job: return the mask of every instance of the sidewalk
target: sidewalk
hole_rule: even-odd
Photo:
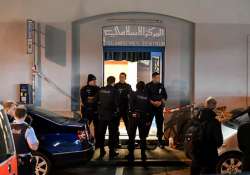
[[[135,149],[135,162],[134,160],[133,166],[183,166],[187,165],[186,166],[190,165],[191,161],[185,156],[184,152],[166,147],[164,149],[160,149],[158,146],[156,149],[152,150],[147,150],[146,153],[148,158],[145,162],[141,161],[140,156],[140,149]],[[90,164],[100,166],[105,166],[109,165],[112,166],[127,166],[132,165],[128,163],[128,162],[125,158],[125,157],[128,153],[128,149],[118,149],[119,154],[115,159],[110,161],[109,158],[108,153],[108,149],[106,146],[105,149],[107,153],[103,159],[104,160],[99,160],[99,149],[97,149],[94,153],[93,157],[89,163]]]

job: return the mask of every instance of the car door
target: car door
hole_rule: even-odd
[[[0,107],[0,175],[17,175],[17,162],[15,150],[14,143],[10,127],[8,119],[3,110],[1,106]]]

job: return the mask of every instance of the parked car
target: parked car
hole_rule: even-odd
[[[246,109],[235,109],[230,112],[232,114],[232,118],[222,124],[222,129],[224,142],[222,146],[218,149],[219,155],[219,161],[217,165],[217,170],[218,174],[237,174],[242,172],[242,153],[238,147],[237,134],[238,127],[242,124],[246,122],[250,122],[249,114],[250,112],[250,108]],[[186,132],[186,130],[189,126],[189,120],[191,120],[191,115],[190,111],[186,107],[180,110],[175,110],[168,120],[165,121],[165,129],[164,136],[168,142],[169,137],[173,137],[176,143],[178,149],[183,149],[184,136]]]
[[[17,162],[15,149],[14,142],[11,131],[8,119],[6,115],[3,110],[3,108],[0,104],[0,174],[3,175],[17,175]]]
[[[72,118],[67,117],[30,105],[32,106],[27,106],[28,114],[30,117],[28,121],[34,129],[40,143],[38,151],[32,153],[36,158],[37,162],[36,167],[36,175],[46,175],[50,173],[52,166],[62,165],[66,165],[70,163],[73,163],[81,161],[85,161],[89,160],[92,156],[94,151],[94,146],[90,137],[89,130],[86,125]]]
[[[249,114],[250,110],[249,108],[245,109],[235,110],[233,111],[237,113],[231,117],[233,118],[224,123],[223,122],[222,128],[224,140],[224,144],[219,148],[219,161],[217,167],[217,172],[221,174],[237,174],[242,172],[242,153],[239,148],[238,146],[237,135],[237,131],[240,125],[246,122],[250,122]]]

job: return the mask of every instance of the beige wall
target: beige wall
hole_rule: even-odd
[[[0,101],[5,100],[19,100],[18,84],[23,83],[32,83],[31,69],[33,60],[32,56],[26,54],[26,22],[7,22],[5,23],[0,23],[0,83],[1,81],[0,88]]]
[[[71,95],[71,23],[49,23],[47,24],[43,24],[41,25],[42,31],[45,31],[45,25],[49,25],[66,32],[66,64],[64,65],[57,64],[53,62],[46,58],[45,53],[45,49],[41,47],[41,72],[42,72],[59,88],[63,91],[65,91],[63,93],[54,86],[53,84],[49,83],[43,79],[42,78],[41,97],[41,106],[49,110],[58,111],[70,111],[71,99],[65,95]],[[45,37],[43,36],[41,38],[43,44],[44,42],[45,45]]]
[[[249,86],[249,71],[247,66],[247,37],[250,33],[250,25],[232,24],[210,24],[200,23],[196,24],[195,41],[195,87],[194,94],[196,103],[203,101],[206,97],[211,95],[219,98],[219,103],[231,107],[243,107],[247,105],[246,97],[250,91]],[[26,54],[26,39],[25,41],[26,25],[24,22],[10,22],[8,23],[1,23],[0,32],[0,80],[1,84],[0,89],[0,101],[9,99],[12,100],[19,100],[18,84],[23,83],[32,83],[31,70],[33,57]],[[100,28],[94,28],[87,23],[82,25],[81,46],[82,59],[81,60],[81,84],[85,83],[87,73],[92,72],[97,75],[98,80],[102,80],[102,62],[99,60],[102,58],[101,35],[93,35],[100,32]],[[71,25],[63,23],[53,23],[52,25],[65,30],[67,34],[67,63],[65,67],[60,66],[53,63],[46,59],[42,50],[42,71],[62,89],[69,94],[71,89]],[[70,99],[66,97],[44,81],[42,83],[42,106],[52,110],[70,110]],[[168,50],[166,68],[169,71],[166,77],[168,87],[174,86],[174,80],[186,75],[184,73],[171,75],[170,73],[174,70],[181,73],[181,66],[185,63],[177,64],[170,63],[174,60],[168,58],[181,58],[180,52],[173,51],[181,44],[181,39],[175,39],[181,36],[177,32],[173,35],[169,35],[168,41],[173,43],[168,46]],[[91,23],[95,26],[99,26],[101,22]],[[167,65],[172,64],[171,68]],[[248,49],[250,52],[250,43]],[[174,94],[170,92],[170,96]],[[174,28],[173,26],[168,26]]]
[[[166,28],[166,41],[167,41],[163,67],[165,74],[164,80],[169,96],[169,101],[171,106],[177,106],[186,102],[187,101],[192,101],[193,71],[193,43],[194,25],[190,22],[166,16],[143,13],[120,13],[113,15],[107,15],[96,18],[94,18],[84,21],[80,21],[80,58],[80,71],[81,85],[86,84],[86,80],[88,73],[92,73],[96,75],[98,80],[98,84],[101,85],[103,78],[103,69],[102,60],[103,56],[102,39],[102,27],[104,26],[118,24],[107,21],[112,18],[119,19],[155,19],[163,21],[159,24],[150,24],[153,25],[159,25]]]
[[[248,75],[247,77],[249,67],[247,64],[247,37],[250,33],[250,25],[230,24],[196,24],[195,70],[195,98],[197,103],[203,101],[208,96],[214,96],[218,98],[220,104],[226,105],[230,108],[247,106],[247,98],[249,90],[248,82],[250,81]]]
[[[26,55],[26,22],[0,23],[0,62],[1,60],[0,69],[0,80],[1,84],[0,89],[0,101],[7,100],[12,100],[19,101],[19,93],[18,84],[23,83],[27,83],[32,84],[32,74],[31,70],[33,63],[33,55]],[[44,74],[64,91],[70,95],[71,85],[71,23],[55,23],[51,24],[48,24],[63,30],[66,32],[66,66],[61,66],[56,64],[48,60],[45,56],[45,49],[41,47],[41,70]],[[41,102],[42,107],[50,110],[59,111],[70,111],[71,100],[59,91],[52,85],[42,79],[41,93],[42,97]],[[43,34],[41,38],[42,42],[43,46],[45,38]],[[44,31],[45,24],[42,24],[42,31]]]
[[[9,21],[15,19],[22,19],[31,18],[37,21],[44,22],[56,22],[73,21],[82,18],[101,14],[121,12],[148,12],[157,13],[174,16],[198,23],[221,23],[250,24],[250,0],[107,0],[103,1],[97,0],[46,0],[39,1],[31,0],[0,0],[0,21]]]

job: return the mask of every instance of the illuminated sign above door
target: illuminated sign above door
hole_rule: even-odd
[[[103,46],[155,46],[162,47],[166,45],[165,36],[165,28],[161,27],[154,26],[140,25],[116,25],[112,26],[109,26],[103,27]]]

